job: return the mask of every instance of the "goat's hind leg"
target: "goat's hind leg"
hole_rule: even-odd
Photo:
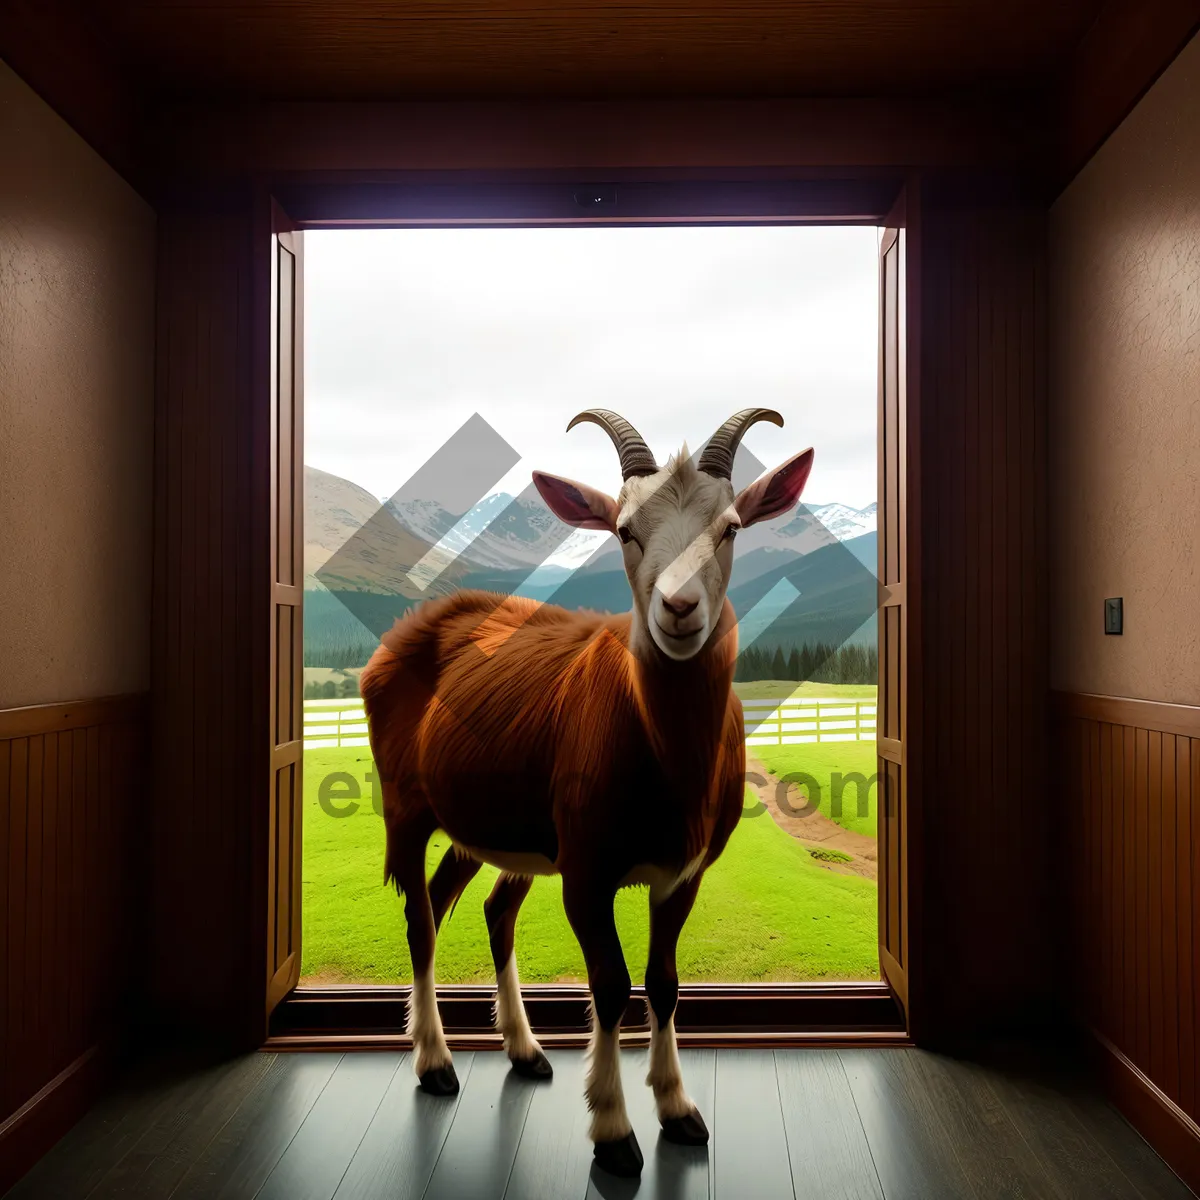
[[[564,908],[584,954],[592,1000],[592,1034],[587,1063],[586,1096],[592,1119],[590,1130],[596,1163],[603,1169],[619,1177],[640,1175],[644,1159],[627,1114],[621,1081],[619,1029],[631,992],[631,983],[613,916],[614,890],[607,887],[591,886],[564,878]]]
[[[646,986],[651,1034],[647,1083],[652,1087],[663,1136],[668,1140],[683,1145],[702,1145],[709,1141],[708,1130],[698,1110],[684,1089],[675,1033],[674,1018],[678,994],[676,951],[679,934],[691,910],[700,882],[698,877],[685,882],[659,903],[651,896],[651,931]]]
[[[515,1072],[525,1077],[538,1080],[552,1078],[552,1067],[532,1033],[521,996],[514,950],[514,927],[519,910],[532,885],[531,877],[501,873],[484,906],[485,916],[497,978],[496,1025]]]
[[[414,1067],[422,1089],[432,1095],[452,1095],[459,1087],[437,1008],[434,969],[436,925],[425,873],[425,854],[428,841],[436,826],[436,820],[427,809],[388,823],[388,872],[404,896],[407,934],[413,973],[413,981],[407,1013],[407,1032],[413,1043]]]
[[[467,855],[452,845],[443,855],[428,885],[432,913],[436,932],[440,932],[440,927],[448,911],[456,904],[462,893],[481,868],[481,863]]]

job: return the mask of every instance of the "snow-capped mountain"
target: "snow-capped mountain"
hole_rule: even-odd
[[[837,503],[808,506],[808,514],[819,522],[840,542],[877,530],[877,504],[873,503],[862,509],[856,509],[848,505]],[[795,528],[806,519],[802,513],[779,531],[782,536],[790,536]]]
[[[432,545],[431,560],[445,564],[462,557],[475,566],[501,570],[545,566],[571,570],[587,561],[608,536],[602,532],[572,529],[558,520],[532,491],[518,498],[503,493],[491,494],[458,519],[431,502],[407,500],[385,502],[388,509],[409,531]]]
[[[502,493],[487,496],[466,513],[456,517],[435,501],[409,499],[376,501],[355,484],[311,467],[306,469],[306,572],[312,578],[332,570],[348,583],[357,577],[367,586],[393,588],[400,576],[415,581],[418,595],[440,580],[448,586],[460,585],[467,576],[510,574],[510,585],[523,577],[534,592],[562,582],[577,571],[586,576],[620,569],[618,548],[608,533],[574,529],[557,520],[532,487],[517,497]],[[862,537],[876,529],[876,504],[859,509],[840,503],[803,505],[786,517],[749,528],[740,535],[736,574],[742,579],[778,568],[783,562],[826,546]]]
[[[479,588],[577,608],[627,612],[631,595],[616,540],[606,533],[575,530],[555,518],[532,487],[520,496],[492,494],[458,518],[435,502],[377,500],[351,482],[310,468],[306,469],[306,639],[334,656],[359,655],[412,604],[462,588]],[[728,594],[736,610],[744,616],[769,603],[784,579],[797,599],[771,621],[770,637],[793,644],[823,641],[836,645],[852,636],[871,639],[875,604],[876,508],[833,503],[804,506],[778,520],[749,527],[740,534]]]
[[[436,558],[448,562],[463,556],[475,565],[498,569],[512,569],[522,565],[570,571],[580,567],[605,547],[612,548],[608,533],[573,529],[560,522],[533,491],[516,498],[501,492],[487,497],[457,521],[440,506],[422,501],[387,502],[389,509],[409,531],[437,547]],[[803,507],[785,522],[768,523],[745,532],[744,548],[779,549],[802,553],[833,541],[845,541],[876,529],[876,504],[860,510],[841,503]]]

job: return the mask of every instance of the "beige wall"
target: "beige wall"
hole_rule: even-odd
[[[1194,39],[1053,207],[1050,226],[1051,298],[1050,506],[1052,687],[1200,705],[1200,380],[1200,37]],[[1103,635],[1103,598],[1124,596],[1125,632],[1121,638]]]
[[[0,708],[145,690],[149,686],[155,235],[155,217],[149,206],[7,68],[0,62]]]

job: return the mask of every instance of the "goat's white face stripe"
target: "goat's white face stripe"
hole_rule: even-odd
[[[736,523],[737,511],[731,508],[722,514],[720,530],[711,530],[699,535],[658,575],[657,586],[664,595],[671,596],[689,583],[714,556],[719,537],[723,534],[725,524]]]
[[[739,523],[731,482],[697,471],[686,455],[686,447],[680,457],[654,475],[629,478],[622,489],[617,527],[629,533],[623,548],[624,565],[630,582],[639,629],[669,658],[684,661],[700,651],[720,616],[732,561],[732,549],[722,540],[727,525]],[[670,606],[677,598],[683,605]]]

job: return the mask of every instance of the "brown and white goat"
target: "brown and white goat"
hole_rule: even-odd
[[[651,935],[645,979],[652,1027],[648,1077],[665,1137],[692,1145],[708,1141],[706,1125],[684,1090],[674,1035],[677,941],[707,867],[720,855],[742,812],[745,768],[742,711],[731,687],[737,649],[736,618],[726,596],[737,529],[784,513],[796,504],[811,468],[812,450],[797,455],[735,496],[731,480],[734,454],[745,430],[757,420],[783,421],[770,410],[747,409],[722,426],[694,465],[685,452],[660,469],[640,435],[617,414],[595,409],[575,417],[602,425],[620,452],[624,484],[616,500],[581,483],[535,471],[535,485],[556,516],[573,526],[608,530],[619,538],[634,601],[632,612],[612,617],[470,590],[428,602],[397,621],[362,674],[361,687],[383,790],[387,875],[403,893],[414,980],[408,1013],[417,1073],[424,1090],[445,1095],[458,1087],[436,1005],[433,967],[436,932],[447,911],[485,861],[502,871],[484,907],[498,982],[496,1021],[514,1070],[548,1078],[551,1067],[532,1034],[521,999],[513,948],[515,918],[536,874],[561,874],[565,912],[583,950],[593,1002],[593,1029],[586,1088],[596,1160],[614,1174],[637,1174],[643,1159],[625,1110],[618,1063],[618,1030],[632,987],[614,922],[614,894],[625,885],[649,885]],[[453,842],[427,884],[426,843],[439,827]]]

